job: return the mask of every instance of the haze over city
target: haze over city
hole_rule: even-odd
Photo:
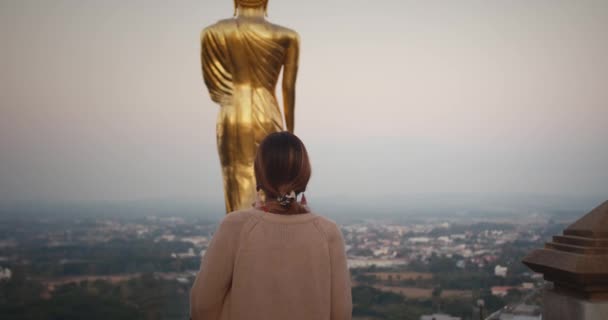
[[[608,59],[608,3],[601,1],[459,1],[269,1],[269,20],[298,30],[302,40],[296,109],[296,132],[309,147],[314,173],[309,188],[310,199],[343,196],[364,201],[392,195],[466,193],[564,195],[574,197],[595,197],[587,208],[597,204],[608,189],[607,107]],[[0,203],[25,202],[86,202],[140,200],[203,200],[222,205],[222,183],[215,141],[215,123],[219,107],[211,102],[202,82],[199,52],[199,33],[204,26],[232,15],[232,1],[23,1],[0,2],[0,37],[2,44],[0,67]]]

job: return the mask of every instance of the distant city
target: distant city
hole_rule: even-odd
[[[10,319],[46,319],[91,318],[90,314],[111,315],[115,318],[146,319],[187,319],[189,291],[203,256],[221,217],[192,215],[106,213],[102,215],[70,213],[37,215],[32,213],[7,212],[0,217],[0,312]],[[587,209],[576,211],[524,211],[514,214],[476,214],[465,218],[448,214],[401,214],[361,217],[361,214],[329,216],[340,224],[345,240],[353,287],[354,319],[449,319],[541,319],[542,305],[538,293],[545,284],[541,276],[530,272],[520,261],[530,251],[541,246]]]

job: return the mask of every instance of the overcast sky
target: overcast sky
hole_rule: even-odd
[[[308,147],[314,170],[308,198],[344,195],[359,197],[393,194],[454,192],[529,193],[577,195],[602,195],[608,192],[608,1],[539,1],[269,0],[269,20],[298,30],[302,39],[300,69],[297,86],[296,131]],[[0,0],[0,202],[23,201],[67,201],[71,202],[161,199],[205,199],[222,204],[222,184],[215,142],[215,123],[219,107],[211,102],[202,82],[199,53],[199,33],[203,27],[232,14],[232,1],[88,0]]]

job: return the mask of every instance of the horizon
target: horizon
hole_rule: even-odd
[[[602,196],[577,197],[553,195],[521,194],[412,194],[400,197],[398,202],[388,195],[365,202],[358,199],[343,199],[337,202],[335,197],[318,198],[310,202],[312,212],[343,222],[356,220],[377,219],[406,222],[427,221],[438,220],[461,224],[469,224],[483,221],[508,222],[515,217],[521,223],[555,220],[564,223],[571,223],[606,201]],[[66,202],[38,203],[26,202],[0,203],[0,218],[12,219],[16,217],[30,219],[81,218],[133,218],[149,216],[195,218],[219,221],[225,216],[223,203],[216,201],[206,201],[202,199],[179,200],[173,199],[142,199],[138,200],[104,202]]]

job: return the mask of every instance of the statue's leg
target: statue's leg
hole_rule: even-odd
[[[231,168],[228,166],[222,166],[222,171],[224,190],[224,194],[226,213],[228,213],[234,211],[233,206],[234,201],[230,197],[234,195],[234,186],[233,188],[234,183],[231,178],[232,174],[230,174]]]
[[[243,121],[243,115],[247,116],[247,112],[242,111],[245,108],[236,108],[233,106],[223,106],[217,123],[217,143],[220,159],[224,184],[224,191],[226,210],[227,213],[238,210],[251,207],[255,199],[255,180],[253,170],[253,163],[255,158],[256,148],[251,121]]]
[[[250,208],[253,204],[255,200],[255,196],[256,190],[255,185],[255,181],[253,169],[253,158],[247,163],[239,163],[235,169],[236,169],[235,175],[236,179],[236,189],[238,189],[238,196],[234,199],[236,206],[236,210],[247,208]]]
[[[217,143],[222,169],[224,184],[224,191],[227,213],[238,210],[251,207],[255,200],[256,184],[253,166],[258,145],[270,132],[282,131],[282,118],[275,98],[271,93],[263,89],[259,89],[252,93],[251,87],[239,87],[238,93],[232,101],[222,106],[217,123]]]
[[[234,147],[232,144],[234,128],[234,115],[230,106],[222,106],[219,113],[217,121],[216,130],[217,146],[222,172],[226,213],[231,212],[235,210],[235,203],[234,199],[236,191],[235,188],[236,183],[234,177],[234,168],[235,162]]]

